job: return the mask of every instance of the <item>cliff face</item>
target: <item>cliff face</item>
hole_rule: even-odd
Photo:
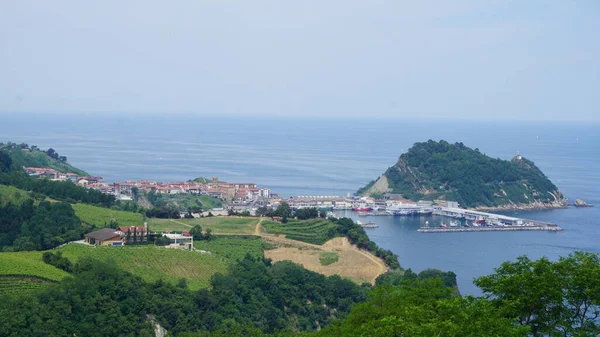
[[[468,148],[462,143],[451,144],[444,141],[436,142],[430,141],[423,143],[417,143],[406,153],[402,154],[395,165],[389,168],[377,182],[378,192],[385,189],[381,182],[387,182],[388,192],[401,194],[406,198],[414,200],[424,199],[428,200],[441,199],[457,201],[464,207],[484,209],[547,208],[566,207],[566,200],[558,189],[533,162],[519,155],[509,161],[489,157],[475,149]],[[372,189],[363,189],[363,194],[373,194]]]

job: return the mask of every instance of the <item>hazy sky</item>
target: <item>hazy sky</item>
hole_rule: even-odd
[[[241,1],[218,0],[162,1],[0,0],[0,113],[40,112],[152,114],[241,115],[284,115],[447,116],[488,118],[557,119],[600,120],[600,0],[452,1],[303,0]]]

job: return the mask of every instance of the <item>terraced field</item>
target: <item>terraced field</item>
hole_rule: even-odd
[[[111,220],[116,220],[119,226],[141,226],[144,222],[144,217],[142,214],[138,213],[122,211],[99,207],[86,204],[73,204],[72,206],[75,211],[76,216],[80,218],[84,222],[99,227],[106,227],[110,224]]]
[[[196,225],[200,225],[203,230],[210,228],[214,234],[253,234],[255,227],[259,220],[258,218],[232,217],[204,217],[206,218],[186,219],[160,219],[154,218],[148,219],[148,225],[150,230],[160,232],[182,231],[187,231]]]
[[[38,290],[43,289],[51,284],[61,280],[69,274],[42,261],[42,252],[7,252],[5,253],[0,253],[0,295],[18,296],[31,293]]]
[[[59,249],[65,257],[74,262],[83,257],[87,256],[109,263],[113,262],[123,269],[136,275],[148,282],[154,282],[161,279],[174,284],[182,278],[187,279],[189,288],[195,290],[208,287],[211,276],[218,272],[223,273],[227,271],[228,260],[215,254],[207,254],[177,249],[171,249],[149,245],[139,246],[109,247],[100,246],[92,247],[76,244],[70,244]]]
[[[305,242],[320,245],[337,236],[336,229],[336,225],[328,220],[322,219],[311,219],[309,220],[292,220],[285,224],[272,221],[263,221],[262,226],[268,233],[275,234],[284,234],[286,238]]]

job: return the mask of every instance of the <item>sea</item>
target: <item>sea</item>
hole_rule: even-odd
[[[45,149],[51,147],[75,166],[111,182],[127,180],[182,181],[200,177],[218,177],[221,181],[254,182],[284,196],[333,195],[347,196],[377,177],[395,163],[398,157],[415,143],[431,139],[461,142],[492,157],[509,159],[518,153],[531,160],[553,181],[572,203],[577,197],[599,207],[513,212],[507,214],[520,217],[553,222],[564,228],[563,232],[503,232],[421,233],[415,232],[424,220],[438,223],[440,218],[368,217],[359,220],[376,222],[380,227],[366,230],[372,240],[380,246],[398,254],[401,265],[416,272],[431,268],[455,271],[461,294],[481,295],[481,291],[472,282],[474,278],[489,274],[504,261],[514,260],[523,254],[535,259],[545,256],[554,260],[578,250],[600,253],[600,122],[490,121],[458,119],[420,119],[364,117],[340,118],[285,118],[212,116],[208,117],[81,114],[20,114],[0,117],[0,142],[24,142]],[[352,211],[343,214],[359,219]]]

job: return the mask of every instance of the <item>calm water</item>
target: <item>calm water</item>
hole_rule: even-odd
[[[565,194],[569,199],[582,198],[588,202],[600,205],[600,124],[443,121],[433,123],[405,120],[321,120],[213,118],[169,118],[143,119],[132,117],[119,118],[50,116],[2,117],[0,124],[0,141],[26,142],[44,148],[51,147],[69,158],[70,164],[111,181],[134,179],[176,181],[215,176],[227,181],[252,181],[285,195],[344,195],[352,192],[380,174],[416,141],[444,139],[451,142],[460,141],[491,156],[508,159],[519,152],[536,163]],[[418,271],[431,267],[457,272],[462,293],[480,294],[471,282],[473,277],[488,274],[503,261],[525,254],[535,258],[546,256],[554,259],[578,249],[600,253],[600,208],[524,212],[518,216],[555,222],[566,229],[560,233],[529,232],[456,233],[424,234],[416,232],[421,220],[395,217],[373,217],[380,227],[367,230],[371,238],[381,246],[397,253],[403,266]]]

